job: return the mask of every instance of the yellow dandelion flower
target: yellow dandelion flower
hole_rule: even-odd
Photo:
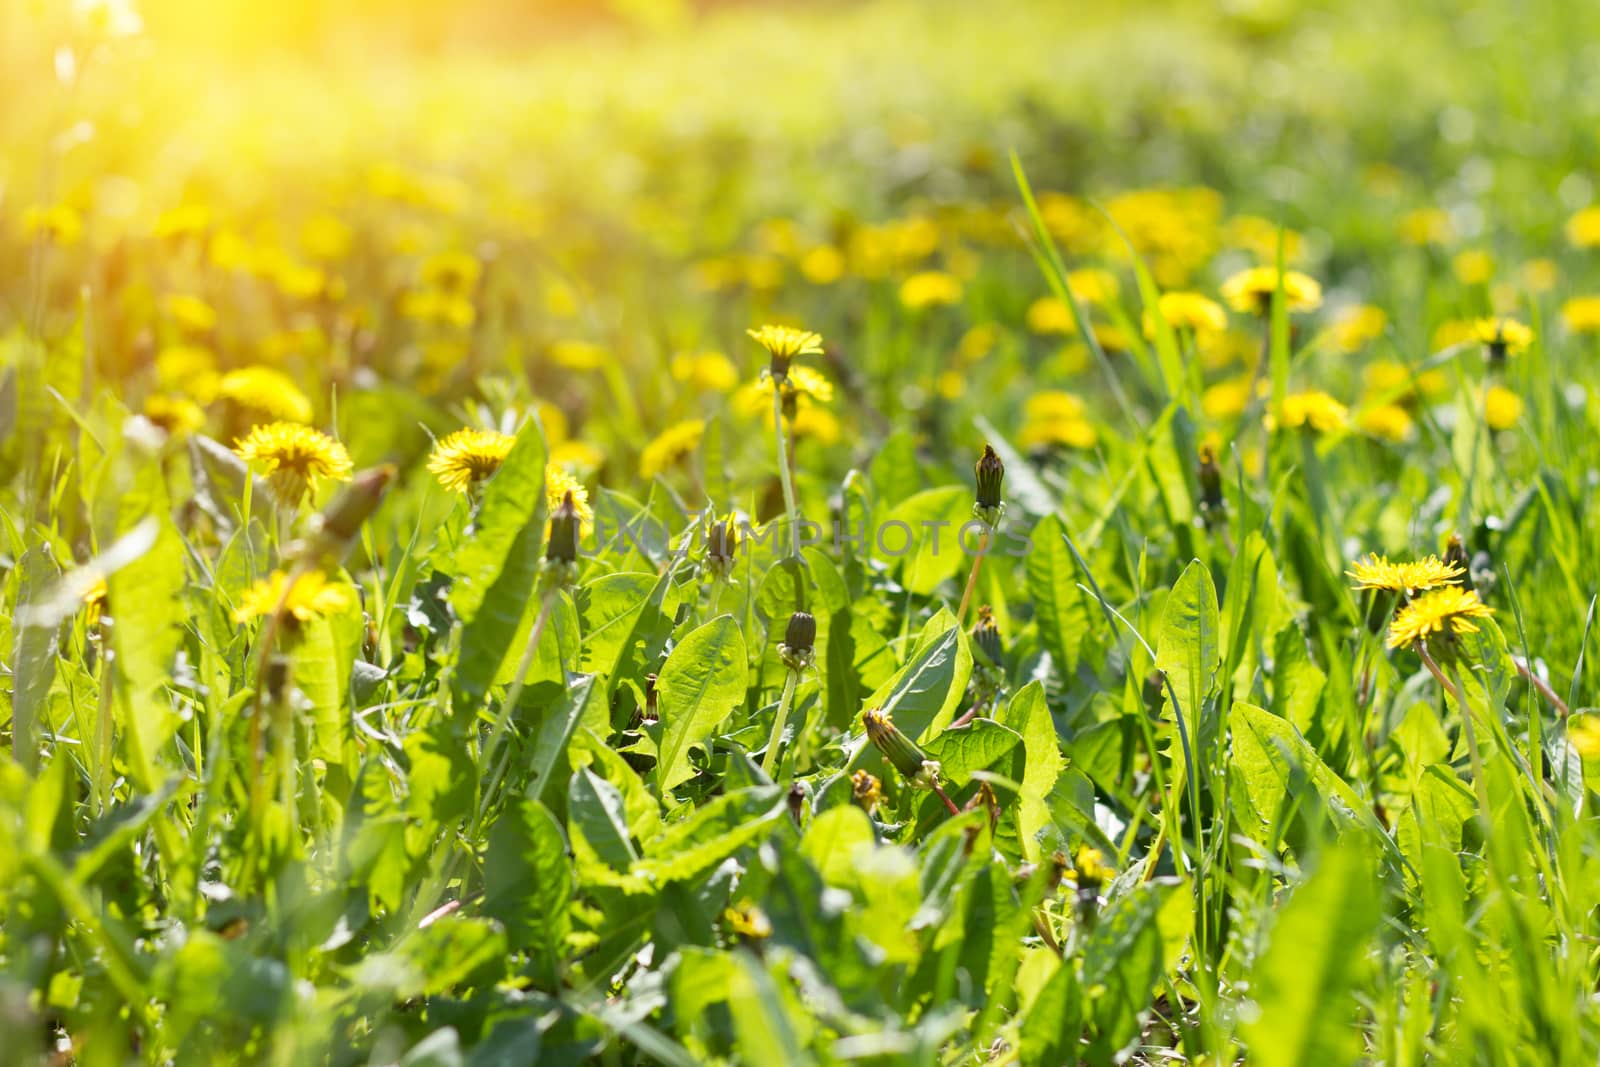
[[[1528,261],[1521,266],[1520,273],[1523,285],[1530,291],[1536,293],[1544,293],[1553,290],[1559,282],[1560,275],[1558,265],[1549,258],[1539,257]]]
[[[1561,313],[1567,329],[1573,333],[1587,333],[1600,332],[1600,296],[1583,296],[1570,299],[1563,305]]]
[[[335,215],[322,213],[313,216],[304,222],[300,230],[300,244],[309,256],[324,261],[335,261],[345,258],[350,252],[354,239],[354,233],[350,226]]]
[[[1239,417],[1245,412],[1250,400],[1251,377],[1247,375],[1214,384],[1206,388],[1201,395],[1201,410],[1209,420],[1222,421]]]
[[[515,444],[515,437],[497,431],[473,428],[464,428],[451,433],[436,443],[427,464],[427,470],[434,475],[445,489],[452,492],[463,492],[493,476]]]
[[[1279,275],[1276,267],[1260,266],[1236,273],[1223,283],[1220,291],[1226,303],[1236,311],[1263,316],[1269,315],[1274,295],[1279,286]],[[1281,275],[1286,311],[1297,312],[1316,310],[1322,303],[1322,291],[1319,283],[1304,273],[1288,270]]]
[[[99,623],[107,604],[109,588],[106,578],[102,575],[96,577],[83,594],[81,600],[87,625],[92,627]]]
[[[1600,206],[1591,205],[1576,212],[1567,221],[1565,230],[1568,241],[1576,247],[1585,248],[1600,245]]]
[[[228,372],[218,382],[217,391],[219,396],[252,414],[264,416],[260,421],[295,422],[309,422],[313,416],[312,403],[287,376],[271,367],[251,366]]]
[[[1190,331],[1196,334],[1211,334],[1227,330],[1227,316],[1221,305],[1198,293],[1179,291],[1163,293],[1158,299],[1157,310],[1173,329]],[[1144,332],[1147,337],[1155,337],[1154,321],[1147,311],[1144,317]]]
[[[1387,643],[1390,648],[1410,647],[1435,635],[1455,635],[1477,632],[1479,627],[1472,620],[1491,617],[1492,609],[1482,603],[1476,591],[1449,584],[1429,592],[1412,601],[1399,611],[1391,624]]]
[[[1228,220],[1223,230],[1223,238],[1229,246],[1252,252],[1257,258],[1276,260],[1281,235],[1284,257],[1286,261],[1292,262],[1301,259],[1305,250],[1305,240],[1303,234],[1290,229],[1281,229],[1278,223],[1259,216],[1241,215]]]
[[[598,448],[588,443],[577,440],[567,440],[553,447],[550,453],[550,464],[564,470],[591,472],[599,469],[605,461],[604,453]]]
[[[152,228],[152,235],[158,239],[176,239],[203,234],[211,226],[212,216],[211,210],[205,204],[187,203],[163,211],[156,218]]]
[[[50,207],[34,205],[25,209],[21,217],[22,232],[27,237],[41,239],[63,247],[74,245],[82,235],[84,227],[81,215],[69,205],[58,204]]]
[[[1077,327],[1071,311],[1065,302],[1054,296],[1046,296],[1034,301],[1029,307],[1026,313],[1026,324],[1033,333],[1045,335],[1051,334],[1068,335],[1076,333]]]
[[[1526,350],[1532,342],[1533,332],[1528,326],[1512,318],[1478,318],[1473,326],[1476,339],[1502,355],[1516,355]]]
[[[863,769],[855,771],[851,778],[853,798],[870,816],[883,802],[882,782],[869,772]]]
[[[1437,208],[1423,208],[1412,211],[1401,217],[1397,228],[1402,241],[1415,246],[1448,244],[1454,237],[1454,227],[1447,212]]]
[[[1388,323],[1388,316],[1382,309],[1369,304],[1351,306],[1342,312],[1332,326],[1331,337],[1334,347],[1342,353],[1351,354],[1359,351],[1382,335]]]
[[[1378,590],[1404,593],[1409,595],[1447,586],[1466,572],[1462,567],[1431,554],[1422,560],[1411,562],[1393,562],[1375,553],[1370,553],[1367,557],[1357,560],[1346,573],[1354,582],[1357,590]]]
[[[552,512],[560,507],[566,495],[570,493],[573,498],[574,507],[579,516],[582,532],[587,533],[593,528],[594,514],[587,489],[579,480],[562,467],[550,462],[545,467],[545,485],[547,509]]]
[[[349,481],[353,465],[344,445],[310,426],[289,422],[274,422],[254,427],[246,437],[236,443],[234,451],[243,460],[263,473],[274,492],[285,502],[296,503],[323,479]]]
[[[1290,429],[1308,429],[1318,433],[1331,433],[1344,428],[1348,420],[1348,409],[1324,391],[1307,391],[1290,395],[1285,398],[1276,419],[1269,418],[1269,429],[1278,426]]]
[[[1524,402],[1514,391],[1503,386],[1496,385],[1489,388],[1484,397],[1483,406],[1485,423],[1492,429],[1498,431],[1508,430],[1518,422],[1524,410]]]
[[[1120,290],[1120,284],[1115,274],[1103,268],[1085,267],[1067,273],[1067,286],[1073,297],[1083,304],[1106,306],[1116,301]]]
[[[733,363],[722,353],[711,351],[698,353],[685,353],[674,356],[670,364],[670,370],[674,379],[702,392],[727,392],[738,384],[738,372]]]
[[[820,372],[806,366],[798,366],[790,369],[783,386],[785,402],[789,401],[797,395],[805,396],[822,403],[831,402],[834,396],[834,387],[832,382]],[[768,406],[775,386],[770,377],[754,383],[760,394],[765,400],[763,407]]]
[[[1070,417],[1049,417],[1025,423],[1017,436],[1018,445],[1031,450],[1058,446],[1079,449],[1091,449],[1098,443],[1098,434],[1094,426],[1084,418]]]
[[[1369,435],[1388,442],[1397,444],[1410,440],[1414,427],[1414,420],[1406,409],[1396,404],[1388,403],[1368,408],[1361,413],[1359,420],[1360,428]]]
[[[1584,760],[1593,760],[1600,759],[1600,715],[1591,713],[1585,714],[1580,713],[1571,717],[1567,724],[1567,740]]]
[[[1022,407],[1026,421],[1040,421],[1056,418],[1082,418],[1087,410],[1083,400],[1074,394],[1060,390],[1045,390],[1029,396]]]
[[[669,427],[646,445],[641,454],[640,463],[640,475],[647,480],[653,479],[698,448],[705,430],[704,420],[686,420]]]
[[[184,330],[196,334],[205,334],[214,329],[218,320],[218,314],[210,304],[200,297],[189,294],[170,294],[163,301],[163,308],[167,315]]]
[[[467,330],[475,323],[477,312],[473,301],[467,296],[436,288],[421,288],[407,291],[401,296],[398,308],[400,314],[405,318],[428,325],[450,327],[461,330]]]
[[[1469,249],[1456,254],[1451,261],[1452,270],[1458,280],[1465,285],[1476,285],[1487,284],[1494,272],[1494,260],[1488,252],[1480,249]]]
[[[187,397],[157,394],[149,397],[144,404],[143,413],[147,419],[174,437],[183,438],[201,429],[205,423],[205,415],[199,405]]]
[[[826,244],[811,248],[800,258],[799,265],[801,273],[809,283],[816,285],[829,285],[839,280],[844,274],[847,264],[844,254],[834,245]]]
[[[423,262],[419,276],[423,287],[458,294],[470,293],[476,286],[481,276],[482,267],[476,257],[464,251],[448,251],[432,255]]]
[[[921,310],[929,307],[954,305],[960,302],[963,288],[960,280],[953,275],[943,271],[923,271],[912,275],[903,282],[899,291],[899,299],[903,306],[911,310]]]
[[[773,929],[770,920],[762,910],[751,902],[746,901],[737,906],[725,909],[724,918],[732,932],[744,939],[755,941],[763,940],[771,936]]]
[[[240,602],[233,615],[234,622],[242,623],[257,618],[265,618],[281,611],[284,620],[292,624],[307,623],[319,618],[342,614],[354,605],[353,591],[345,584],[330,582],[325,574],[317,570],[308,571],[298,577],[290,589],[288,573],[278,569],[265,579],[258,580],[241,595]]]
[[[1081,845],[1075,850],[1073,862],[1073,872],[1076,880],[1080,885],[1091,884],[1098,885],[1115,878],[1115,870],[1106,864],[1100,850],[1087,845]]]
[[[787,420],[791,431],[797,439],[802,438],[812,440],[824,445],[829,445],[837,442],[841,435],[840,423],[831,412],[810,402],[802,402],[793,417]]]
[[[986,357],[995,347],[1001,336],[1001,328],[993,322],[974,325],[964,333],[957,345],[957,356],[962,363],[974,363]]]
[[[769,325],[755,329],[747,330],[747,334],[769,353],[775,361],[788,361],[802,355],[822,354],[822,337],[817,333],[780,325]]]
[[[1432,337],[1432,346],[1436,352],[1459,345],[1476,343],[1477,337],[1474,321],[1457,319],[1444,321],[1434,331]]]

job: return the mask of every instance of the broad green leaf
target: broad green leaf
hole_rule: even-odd
[[[1034,528],[1031,536],[1032,546],[1025,562],[1027,590],[1032,603],[1041,639],[1053,658],[1060,677],[1069,678],[1076,672],[1080,647],[1090,624],[1090,616],[1082,593],[1077,586],[1079,579],[1078,568],[1063,538],[1064,526],[1054,514],[1045,516]]]
[[[1363,954],[1380,921],[1382,893],[1379,875],[1364,853],[1354,845],[1329,844],[1319,858],[1311,877],[1296,889],[1273,922],[1266,951],[1256,962],[1250,985],[1254,1009],[1244,1014],[1243,1034],[1251,1051],[1250,1062],[1268,1067],[1292,1067],[1314,1063],[1354,1063],[1364,1052],[1357,1023],[1357,1001],[1351,994],[1365,968]]]
[[[462,624],[472,624],[493,588],[506,579],[518,587],[525,583],[530,555],[536,564],[545,510],[544,474],[547,450],[539,423],[531,420],[523,425],[510,452],[486,485],[470,536],[461,542],[450,565],[454,579],[450,593],[451,604]],[[534,529],[530,554],[527,530]]]
[[[1053,718],[1046,702],[1042,685],[1034,680],[1013,696],[1004,715],[1004,723],[1022,736],[1026,757],[1019,812],[1019,831],[1025,859],[1036,862],[1042,853],[1038,837],[1041,831],[1053,823],[1047,799],[1054,788],[1064,763]]]
[[[694,774],[689,761],[689,748],[708,739],[714,730],[745,697],[747,685],[747,660],[743,633],[732,615],[721,616],[693,631],[673,649],[659,675],[656,688],[663,732],[656,778],[658,791],[663,795]]]
[[[924,742],[922,747],[929,757],[940,762],[943,777],[956,786],[963,786],[970,780],[973,772],[991,768],[1021,744],[1022,738],[1017,732],[993,720],[978,718],[965,725],[944,731]]]
[[[508,806],[489,831],[484,862],[484,913],[504,924],[511,949],[534,949],[548,978],[553,979],[559,964],[564,939],[570,924],[567,910],[575,892],[575,879],[564,836],[553,815],[535,800],[523,799]]]

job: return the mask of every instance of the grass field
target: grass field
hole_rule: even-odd
[[[1600,6],[1250,0],[1221,6],[875,0],[859,3],[238,4],[0,1],[0,1064],[1072,1064],[1593,1063],[1600,1054],[1600,678],[1591,633],[1600,586],[1600,63]]]

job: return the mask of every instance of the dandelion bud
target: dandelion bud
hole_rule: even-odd
[[[789,790],[786,796],[788,810],[791,817],[796,826],[801,826],[805,800],[808,794],[807,786],[803,782],[795,781]]]
[[[1005,470],[1003,462],[991,445],[986,444],[982,455],[976,465],[976,500],[973,513],[990,526],[997,525],[1003,511],[1002,492]]]
[[[1474,585],[1471,573],[1471,561],[1459,534],[1452,533],[1447,544],[1443,558],[1444,563],[1452,567],[1460,568],[1460,573],[1449,579],[1449,584],[1460,586],[1467,589],[1473,589]]]
[[[779,646],[779,654],[786,666],[791,670],[799,672],[810,666],[814,657],[814,645],[816,633],[816,621],[809,612],[800,611],[792,614],[787,626],[784,640]]]
[[[890,764],[914,785],[927,788],[937,773],[938,764],[929,760],[923,751],[894,725],[889,714],[878,709],[869,709],[862,714],[863,722],[870,741]]]
[[[1201,490],[1201,503],[1203,515],[1208,524],[1217,516],[1221,515],[1225,507],[1225,501],[1222,490],[1221,473],[1216,461],[1214,451],[1208,443],[1200,446],[1199,455],[1198,478]]]
[[[858,770],[852,776],[852,798],[871,816],[883,800],[881,781],[875,776],[864,770]]]
[[[989,605],[984,605],[979,608],[977,621],[970,633],[974,645],[989,665],[1000,668],[1003,664],[1004,651],[998,627],[994,620],[992,609]]]
[[[733,517],[713,521],[706,531],[706,553],[701,569],[703,575],[716,579],[726,579],[732,572],[739,545],[739,536]]]
[[[294,559],[336,565],[358,538],[363,525],[376,510],[399,472],[393,464],[386,464],[357,473],[350,483],[326,508],[311,519],[309,536],[295,548],[292,554]]]
[[[581,533],[581,519],[572,492],[568,491],[564,495],[561,503],[551,515],[547,548],[546,571],[557,582],[563,584],[575,576]]]

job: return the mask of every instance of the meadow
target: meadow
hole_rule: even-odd
[[[1600,669],[1589,649],[1600,580],[1600,6],[1248,0],[1223,5],[909,2],[413,4],[204,5],[182,0],[0,3],[0,1064],[1256,1064],[1593,1063],[1600,1055]]]

